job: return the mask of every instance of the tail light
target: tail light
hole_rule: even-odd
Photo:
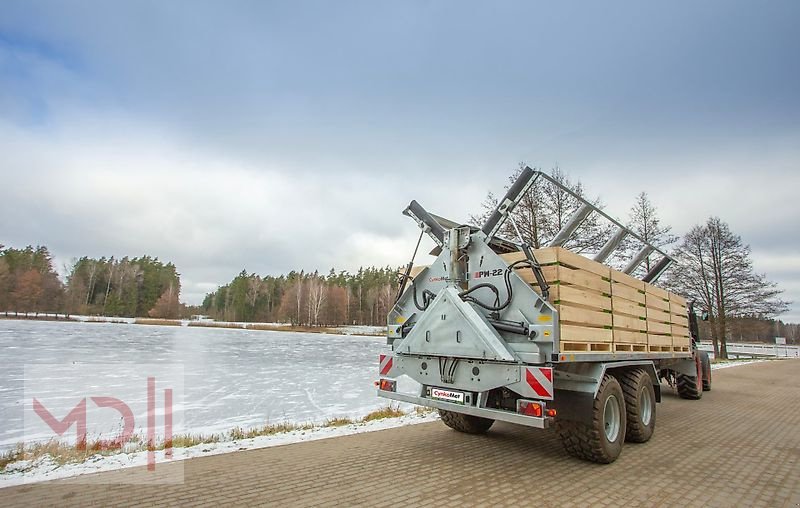
[[[378,386],[380,390],[385,391],[396,392],[396,381],[387,379],[379,379]]]

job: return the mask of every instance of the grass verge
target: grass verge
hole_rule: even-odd
[[[290,423],[286,422],[245,429],[238,427],[224,433],[206,434],[183,434],[174,436],[170,443],[160,442],[153,446],[152,450],[163,450],[169,443],[175,448],[187,448],[199,445],[243,440],[298,431],[309,431],[318,429],[360,424],[383,419],[400,417],[408,414],[393,404],[374,411],[359,419],[353,419],[344,417],[329,419],[319,424],[307,423]],[[0,454],[0,474],[4,473],[8,466],[20,461],[29,461],[33,464],[48,455],[55,464],[82,463],[92,457],[99,455],[107,456],[122,453],[134,453],[148,450],[147,441],[142,436],[134,435],[129,442],[121,446],[110,447],[108,442],[100,440],[85,443],[82,447],[57,441],[38,443],[27,446],[19,444],[12,450]],[[435,410],[416,406],[412,414],[423,416]]]

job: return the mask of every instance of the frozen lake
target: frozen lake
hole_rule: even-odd
[[[183,432],[208,433],[281,422],[318,422],[337,417],[359,417],[389,403],[376,397],[373,383],[377,377],[378,355],[388,350],[383,337],[371,337],[184,327],[89,323],[0,320],[0,350],[3,354],[0,372],[0,450],[9,448],[23,440],[24,368],[26,364],[57,364],[68,365],[77,363],[130,364],[183,364],[184,381]]]

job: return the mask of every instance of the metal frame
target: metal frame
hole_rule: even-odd
[[[391,392],[378,389],[378,396],[390,399],[438,409],[466,414],[479,417],[486,418],[518,424],[541,429],[548,428],[550,424],[550,418],[529,416],[502,410],[446,402],[424,397],[411,395],[395,392]]]

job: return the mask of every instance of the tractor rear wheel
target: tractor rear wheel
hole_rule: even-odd
[[[694,356],[695,370],[696,374],[692,376],[684,374],[678,374],[676,378],[678,395],[682,398],[692,400],[698,400],[702,397],[703,389],[703,370],[702,361],[698,353]]]

